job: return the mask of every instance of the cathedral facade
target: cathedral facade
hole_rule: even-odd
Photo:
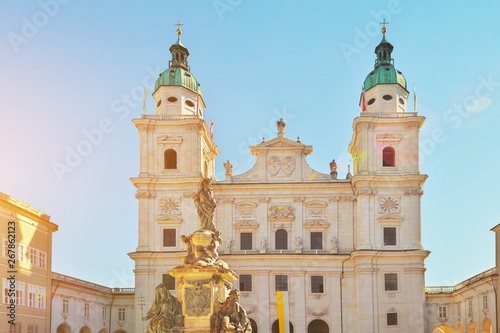
[[[352,173],[339,177],[335,161],[330,163],[331,173],[326,174],[313,170],[305,159],[312,151],[312,146],[286,138],[286,120],[278,121],[274,138],[249,148],[256,160],[254,166],[244,174],[234,175],[230,161],[225,162],[225,180],[215,180],[215,160],[219,152],[204,119],[205,106],[199,85],[188,65],[189,50],[181,43],[181,31],[178,29],[178,41],[169,48],[172,56],[169,66],[158,78],[153,95],[156,105],[156,114],[146,114],[133,121],[139,132],[140,148],[140,172],[131,181],[136,186],[139,209],[138,248],[128,255],[135,261],[135,298],[144,297],[146,304],[152,304],[154,287],[163,281],[175,295],[177,281],[168,272],[180,264],[187,251],[180,237],[197,230],[198,223],[193,198],[203,178],[211,178],[217,202],[216,223],[222,234],[221,258],[239,275],[233,288],[240,289],[242,302],[256,332],[278,332],[276,291],[287,291],[289,295],[290,329],[296,332],[365,332],[424,331],[424,260],[430,253],[422,248],[420,206],[423,184],[427,177],[419,172],[419,130],[425,119],[407,108],[409,94],[403,74],[394,67],[391,55],[393,47],[384,37],[376,49],[375,67],[365,79],[363,93],[360,100],[361,113],[353,119],[352,141],[346,144],[354,162]],[[141,331],[141,314],[136,311],[136,332]]]

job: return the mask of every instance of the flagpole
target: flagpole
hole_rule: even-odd
[[[416,89],[416,85],[414,85],[414,112],[417,112],[417,100]]]

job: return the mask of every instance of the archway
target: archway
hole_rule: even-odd
[[[308,333],[329,333],[329,329],[328,325],[325,321],[318,319],[311,321],[308,326]]]
[[[485,318],[481,326],[482,330],[481,329],[481,333],[492,333],[492,323],[490,319],[489,318]]]
[[[467,333],[477,333],[476,326],[477,325],[473,322],[470,322],[468,326],[467,327]]]
[[[84,326],[80,329],[79,333],[91,333],[91,332],[88,326]]]
[[[258,333],[258,328],[257,324],[254,319],[249,318],[251,325],[252,329],[252,333]]]
[[[272,325],[271,332],[274,333],[279,333],[279,320],[275,320]],[[289,329],[290,333],[294,333],[294,329],[292,324],[293,323],[289,322]]]
[[[108,330],[106,328],[102,328],[99,332],[100,333],[108,333]]]
[[[454,331],[452,327],[445,325],[441,325],[437,327],[433,330],[433,333],[454,333]]]
[[[70,328],[68,325],[63,323],[64,324],[59,325],[56,330],[56,333],[71,333],[71,329]]]
[[[459,324],[457,328],[457,333],[464,333],[464,328],[462,324]]]

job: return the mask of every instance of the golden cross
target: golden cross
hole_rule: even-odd
[[[184,25],[182,24],[179,20],[177,24],[174,24],[178,27],[177,30],[177,34],[180,35],[182,34],[181,28],[180,27]]]
[[[386,30],[386,25],[390,23],[389,22],[388,23],[384,17],[383,23],[382,21],[380,24],[383,25],[382,32],[384,34],[386,33],[387,29]]]

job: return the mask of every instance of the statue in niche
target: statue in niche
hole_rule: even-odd
[[[200,222],[201,228],[203,230],[209,230],[215,233],[216,232],[216,228],[214,220],[215,216],[216,203],[213,192],[211,179],[205,177],[200,184],[199,190],[194,196],[194,200]]]
[[[262,251],[266,251],[267,249],[267,242],[265,237],[264,236],[261,240],[260,245],[260,250]]]
[[[331,253],[338,253],[338,239],[335,237],[333,237],[331,241]]]
[[[295,240],[295,247],[296,251],[301,251],[303,247],[303,245],[301,237],[296,237]]]
[[[162,283],[155,288],[155,297],[152,305],[146,316],[141,318],[143,321],[150,320],[145,333],[159,333],[170,332],[175,326],[182,326],[182,312],[181,305],[177,298],[171,295],[169,291],[165,285]]]
[[[226,163],[223,163],[223,165],[225,169],[225,175],[227,176],[231,176],[233,172],[233,166],[230,162],[228,159]]]
[[[211,322],[211,333],[224,333],[228,332],[245,333],[251,333],[252,331],[251,324],[246,312],[240,304],[239,301],[240,297],[240,293],[238,289],[230,291],[229,295],[222,304],[219,300],[220,306],[218,311],[212,315]]]

